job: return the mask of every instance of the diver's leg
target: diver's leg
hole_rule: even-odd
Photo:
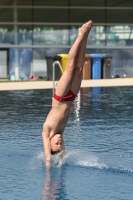
[[[78,64],[77,66],[77,63],[84,63],[84,59],[86,43],[87,37],[91,27],[92,23],[92,21],[88,21],[90,22],[85,23],[79,30],[78,36],[70,50],[68,56],[67,62],[66,69],[60,79],[57,85],[56,90],[56,94],[59,96],[63,96],[67,94],[71,88],[72,87],[73,79],[75,76],[75,71],[77,71],[77,68],[80,68]],[[82,53],[80,52],[83,51]],[[80,58],[77,57],[79,56]]]
[[[76,61],[77,61],[76,66],[76,67],[73,79],[71,88],[72,92],[76,95],[78,92],[79,91],[82,79],[82,72],[84,64],[85,58],[86,45],[89,32],[90,32],[90,29],[88,29],[88,32],[86,36],[85,34],[85,36],[79,51],[78,53],[78,57]],[[92,23],[91,21],[90,28],[91,28]]]

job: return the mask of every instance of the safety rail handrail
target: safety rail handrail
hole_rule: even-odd
[[[62,67],[59,61],[55,61],[53,64],[53,91],[54,93],[55,83],[55,66],[58,65],[62,73],[64,72]]]

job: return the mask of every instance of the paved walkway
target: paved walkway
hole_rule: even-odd
[[[0,82],[0,91],[13,90],[23,90],[40,89],[46,89],[53,88],[53,82],[51,81],[29,81],[25,82],[21,81],[23,82]],[[81,87],[94,87],[99,86],[103,87],[114,86],[133,86],[133,78],[117,78],[113,79],[107,79],[87,80],[83,80],[82,83]]]

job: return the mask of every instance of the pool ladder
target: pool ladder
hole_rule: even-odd
[[[55,66],[57,66],[58,65],[62,73],[64,72],[62,67],[59,61],[55,61],[54,63],[53,61],[53,91],[54,93],[55,83]]]

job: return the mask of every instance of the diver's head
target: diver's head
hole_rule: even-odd
[[[54,134],[54,138],[53,136],[50,141],[51,149],[51,153],[52,155],[57,153],[61,151],[62,138],[61,134],[56,134],[55,136]]]

